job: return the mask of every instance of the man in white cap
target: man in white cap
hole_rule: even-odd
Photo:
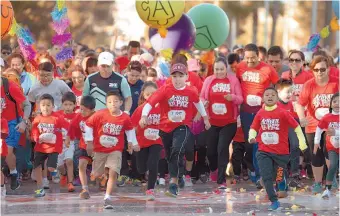
[[[113,71],[114,57],[110,52],[103,52],[99,54],[98,60],[98,64],[99,72],[94,73],[88,76],[85,82],[83,92],[83,96],[92,95],[96,100],[96,111],[101,109],[106,108],[106,93],[113,90],[119,92],[124,100],[124,111],[129,115],[132,104],[132,101],[130,88],[128,83],[126,79],[121,75]]]

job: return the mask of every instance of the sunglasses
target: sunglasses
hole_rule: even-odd
[[[324,68],[319,68],[321,69],[313,69],[313,71],[317,73],[318,72],[324,72],[328,69]]]
[[[291,59],[293,58],[289,59],[289,62],[292,63],[294,62],[299,63],[303,60],[299,59]]]

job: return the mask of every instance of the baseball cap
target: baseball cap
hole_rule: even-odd
[[[101,65],[106,65],[110,66],[112,65],[114,61],[114,57],[113,54],[112,54],[109,52],[103,52],[99,54],[98,59],[98,66]]]
[[[173,64],[171,67],[171,71],[170,74],[172,74],[176,72],[179,72],[183,74],[187,74],[187,67],[183,64],[179,63],[175,63],[177,64]]]
[[[233,47],[233,51],[238,51],[236,50],[244,49],[244,46],[242,45],[236,45]]]
[[[191,59],[187,61],[188,67],[188,71],[198,71],[200,70],[200,66],[198,60],[194,59]]]

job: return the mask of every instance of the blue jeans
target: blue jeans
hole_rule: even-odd
[[[240,111],[240,116],[242,129],[244,133],[245,142],[248,144],[249,133],[250,127],[255,117],[256,113],[249,113],[242,111]],[[258,143],[254,144],[253,145],[253,153],[252,151],[253,159],[253,165],[255,170],[256,176],[259,176],[259,168],[256,156],[256,154],[258,150]]]
[[[25,147],[21,146],[18,146],[15,151],[16,159],[16,166],[18,173],[22,173],[22,172],[33,168],[33,166],[31,160],[31,151],[32,145],[30,141],[31,140],[26,139],[26,145]]]

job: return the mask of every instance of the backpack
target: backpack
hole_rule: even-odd
[[[18,107],[17,103],[13,97],[11,95],[9,89],[9,82],[8,78],[4,77],[1,77],[2,81],[2,85],[3,85],[6,97],[15,104],[15,108],[17,123],[21,122],[20,121],[20,117],[18,111]]]

